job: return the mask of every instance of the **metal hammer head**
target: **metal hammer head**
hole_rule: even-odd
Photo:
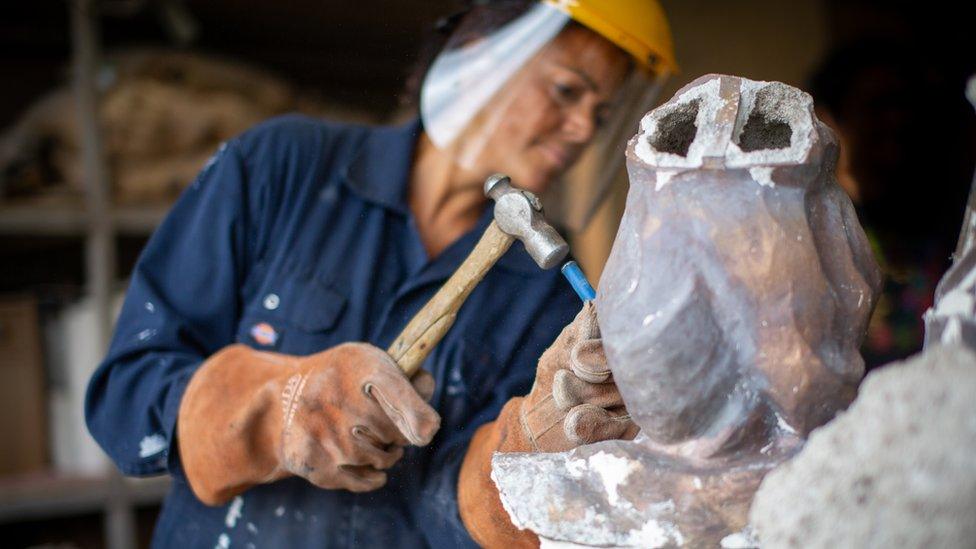
[[[555,229],[544,220],[541,201],[532,193],[512,187],[509,177],[502,174],[494,174],[485,181],[485,195],[495,200],[494,215],[496,223],[501,230],[523,242],[526,250],[536,263],[543,269],[549,269],[559,264],[568,254],[568,245]]]

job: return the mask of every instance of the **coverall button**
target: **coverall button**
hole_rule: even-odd
[[[274,293],[271,293],[264,297],[263,306],[268,310],[273,310],[277,309],[280,303],[280,299],[278,295]]]

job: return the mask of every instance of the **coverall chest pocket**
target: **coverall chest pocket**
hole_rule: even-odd
[[[239,326],[238,339],[257,348],[273,350],[290,354],[305,355],[320,351],[342,342],[337,327],[346,304],[346,297],[335,288],[316,278],[295,273],[270,277],[250,299]]]

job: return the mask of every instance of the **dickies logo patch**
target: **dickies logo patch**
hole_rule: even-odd
[[[250,330],[250,334],[256,343],[266,346],[270,346],[275,345],[278,339],[279,335],[273,326],[265,322],[255,324]]]

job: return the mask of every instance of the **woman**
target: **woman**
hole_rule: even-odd
[[[496,418],[505,402],[531,388],[538,357],[580,306],[558,274],[539,270],[516,244],[465,302],[454,325],[411,384],[382,350],[464,259],[492,217],[481,186],[491,173],[506,172],[518,186],[537,192],[547,191],[597,137],[599,125],[618,126],[613,107],[628,79],[640,79],[673,65],[664,17],[654,2],[509,2],[476,6],[457,18],[450,41],[429,70],[421,92],[421,120],[401,127],[365,128],[290,116],[267,122],[225,145],[185,193],[148,244],[135,268],[110,351],[90,383],[86,413],[91,432],[126,475],[169,473],[176,478],[154,534],[154,546],[453,546],[473,543],[458,513],[458,473],[475,429]],[[476,455],[491,454],[483,444]]]

